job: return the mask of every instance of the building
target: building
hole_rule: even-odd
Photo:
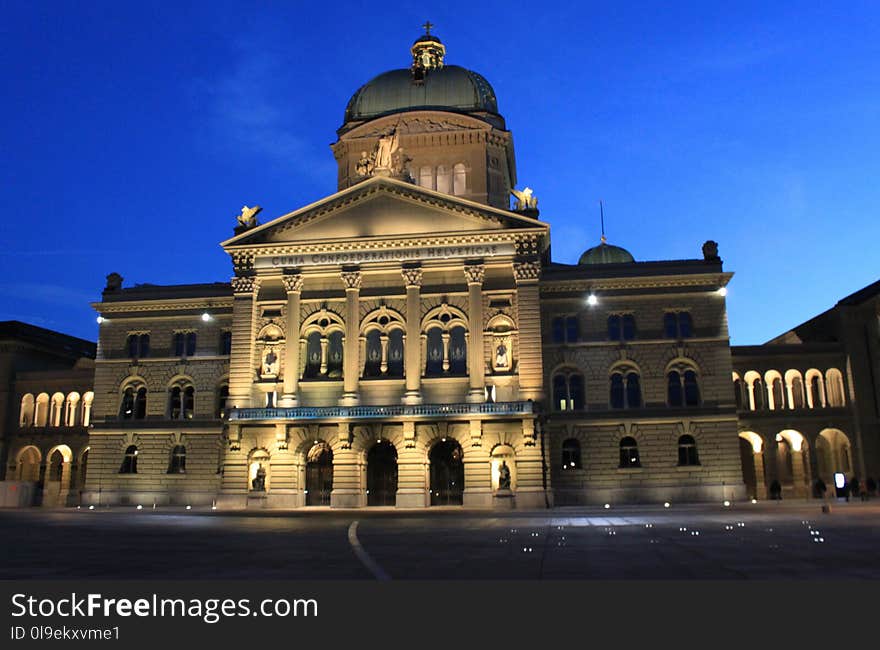
[[[28,505],[35,502],[50,506],[63,506],[79,502],[79,492],[83,487],[89,452],[89,426],[92,416],[95,343],[16,321],[7,321],[0,324],[0,421],[3,427],[0,437],[0,467],[4,468],[5,481],[0,492],[3,505]]]
[[[383,505],[418,508],[440,505],[500,508],[615,502],[649,502],[807,496],[842,472],[847,480],[879,473],[877,285],[849,297],[832,310],[762,346],[730,348],[725,292],[733,274],[724,270],[716,242],[705,242],[700,256],[688,260],[637,261],[624,249],[602,240],[571,266],[551,261],[549,225],[539,219],[536,196],[518,188],[513,141],[490,84],[477,73],[445,62],[445,46],[430,33],[413,43],[411,67],[380,74],[353,93],[331,149],[338,165],[337,193],[260,224],[258,207],[243,209],[232,237],[222,243],[235,268],[232,281],[194,285],[124,287],[121,275],[110,274],[100,301],[94,304],[100,323],[90,411],[88,437],[69,448],[89,451],[88,474],[77,494],[83,504],[180,504],[237,508]],[[16,391],[21,417],[14,454],[17,478],[43,482],[51,449],[36,444],[38,469],[23,470],[25,439],[43,412]]]

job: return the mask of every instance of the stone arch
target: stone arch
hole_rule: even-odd
[[[57,392],[52,395],[51,399],[50,418],[49,425],[53,427],[60,427],[62,424],[62,417],[65,398],[64,394],[60,392]]]
[[[34,445],[26,445],[18,451],[15,457],[15,470],[16,480],[22,481],[39,482],[41,479],[41,473],[42,455],[38,447]]]
[[[48,425],[49,421],[49,406],[50,398],[48,394],[44,392],[36,396],[35,405],[34,425],[38,427],[44,427]]]
[[[784,381],[787,394],[788,405],[791,410],[804,408],[806,404],[806,398],[804,392],[804,384],[803,377],[800,371],[796,369],[788,369],[784,375]]]
[[[845,475],[847,482],[855,475],[855,465],[852,445],[848,436],[841,429],[831,428],[825,428],[817,435],[815,443],[815,453],[818,478],[824,482],[828,491],[834,487],[834,475],[839,472]]]
[[[20,405],[20,412],[19,423],[20,427],[29,427],[34,425],[35,407],[35,399],[34,395],[30,393],[26,393],[22,397]]]
[[[807,404],[810,409],[823,408],[826,406],[826,398],[824,384],[824,377],[821,371],[815,368],[809,368],[805,374],[805,387]]]
[[[782,374],[777,370],[771,369],[764,372],[764,382],[767,393],[767,402],[769,410],[780,410],[785,408],[785,393],[784,388],[785,384]]]
[[[792,429],[785,429],[778,432],[775,437],[776,445],[776,475],[783,489],[783,495],[787,490],[793,497],[805,497],[809,492],[807,487],[810,483],[809,454],[809,445],[805,436],[799,431]]]
[[[43,506],[66,506],[70,491],[71,472],[73,453],[69,446],[65,444],[54,445],[46,454],[46,468],[44,476]]]
[[[743,378],[746,383],[749,401],[749,409],[753,411],[764,409],[767,402],[767,396],[763,380],[760,374],[754,370],[749,370],[744,374]]]
[[[498,313],[491,317],[487,323],[486,332],[489,336],[489,343],[491,351],[492,367],[493,372],[498,373],[513,372],[516,367],[516,360],[518,356],[518,333],[513,319],[505,313]]]
[[[81,414],[80,421],[83,426],[87,427],[91,425],[91,415],[94,399],[94,392],[90,390],[85,392],[82,399],[81,404],[82,413]]]
[[[429,487],[430,501],[431,505],[463,505],[465,478],[464,447],[457,438],[445,436],[439,439],[435,439],[428,445]]]
[[[825,378],[825,382],[827,405],[831,407],[842,407],[846,405],[846,400],[842,373],[836,368],[830,368],[826,371]]]

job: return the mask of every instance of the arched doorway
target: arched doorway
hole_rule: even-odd
[[[307,455],[306,476],[306,506],[329,506],[333,480],[333,451],[326,442],[319,442],[312,447]]]
[[[397,452],[394,446],[389,442],[384,440],[376,443],[367,454],[367,506],[395,506],[398,479]]]
[[[445,438],[433,446],[429,454],[430,470],[431,505],[463,505],[464,476],[463,451],[458,442],[452,439]]]
[[[746,485],[747,493],[751,498],[757,498],[757,476],[754,459],[754,451],[752,443],[740,435],[739,439],[741,466],[744,484]]]

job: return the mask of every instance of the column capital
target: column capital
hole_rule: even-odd
[[[517,282],[531,281],[535,281],[539,279],[541,267],[539,262],[535,261],[529,261],[525,262],[515,262],[513,266],[514,270],[514,277]]]
[[[297,292],[301,292],[303,285],[304,279],[301,274],[286,274],[281,278],[287,293]]]
[[[423,276],[423,272],[421,268],[403,268],[401,271],[405,284],[407,288],[413,287],[418,288],[422,287]]]
[[[464,266],[464,273],[468,285],[477,284],[481,285],[483,282],[485,274],[485,266],[482,264],[469,264]]]
[[[361,271],[344,271],[340,274],[346,290],[357,290],[361,289],[362,277]]]
[[[261,284],[261,278],[253,277],[246,277],[236,276],[231,279],[231,283],[234,294],[238,295],[247,294],[254,294],[258,292]]]

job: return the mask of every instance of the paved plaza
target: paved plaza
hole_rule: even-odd
[[[822,513],[820,501],[701,505],[588,508],[498,512],[440,509],[409,511],[389,509],[218,512],[207,510],[117,508],[93,510],[0,510],[0,532],[5,550],[0,559],[0,579],[128,578],[135,579],[536,579],[880,579],[880,502],[833,503],[830,514]]]

